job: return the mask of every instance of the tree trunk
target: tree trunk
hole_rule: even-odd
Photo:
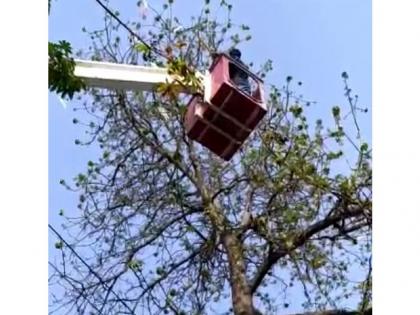
[[[255,311],[253,306],[252,295],[246,276],[246,271],[241,244],[237,237],[232,233],[228,232],[221,236],[223,244],[227,252],[229,264],[231,289],[233,309],[235,315],[254,315]]]

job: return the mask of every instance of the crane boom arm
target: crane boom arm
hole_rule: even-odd
[[[160,83],[171,82],[172,78],[167,72],[167,68],[151,67],[104,62],[81,60],[75,59],[76,64],[74,72],[75,75],[85,80],[88,86],[92,87],[103,88],[142,91],[152,91]]]

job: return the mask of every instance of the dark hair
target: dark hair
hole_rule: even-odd
[[[238,59],[242,58],[241,57],[241,53],[239,49],[233,48],[229,51],[230,58],[231,57],[235,59],[237,58]]]

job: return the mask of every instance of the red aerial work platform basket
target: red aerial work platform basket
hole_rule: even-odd
[[[189,101],[185,122],[187,133],[190,138],[200,143],[225,160],[230,160],[267,112],[263,91],[263,81],[257,76],[249,71],[245,66],[229,57],[225,54],[220,54],[216,58],[211,66],[204,82],[205,88],[204,96],[200,95],[196,95]],[[230,75],[231,70],[236,67],[236,71],[241,71],[246,73],[251,84],[251,95],[243,91],[233,82]]]

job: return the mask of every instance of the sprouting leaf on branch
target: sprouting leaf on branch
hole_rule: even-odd
[[[139,270],[143,267],[143,263],[141,261],[134,259],[130,260],[127,264],[127,267],[132,270],[134,271],[138,271]]]
[[[144,54],[148,54],[152,51],[151,50],[150,46],[149,46],[144,43],[136,43],[138,44],[134,44],[136,45],[134,46],[136,50]]]
[[[64,245],[64,243],[60,240],[59,242],[58,240],[55,244],[55,248],[58,249],[62,249]]]
[[[48,65],[48,82],[50,91],[59,93],[63,98],[67,96],[71,99],[75,92],[79,92],[86,87],[84,81],[74,75],[75,62],[71,56],[72,50],[70,43],[66,41],[62,40],[57,43],[48,42],[48,49],[49,60]]]
[[[156,91],[162,95],[168,97],[172,100],[176,100],[180,93],[185,92],[193,94],[196,93],[203,93],[203,84],[200,77],[198,77],[195,71],[189,67],[183,59],[179,58],[173,58],[168,61],[168,74],[172,76],[173,80],[170,82],[166,82],[162,83],[157,86]]]

